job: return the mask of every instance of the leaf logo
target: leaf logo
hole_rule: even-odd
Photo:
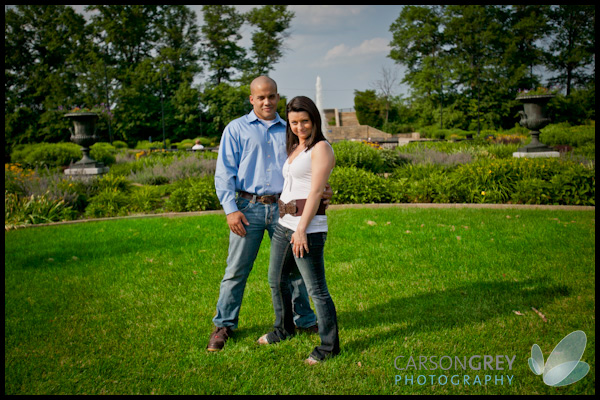
[[[587,338],[583,331],[574,331],[562,339],[549,356],[545,365],[544,358],[540,347],[536,344],[533,345],[531,351],[531,358],[528,359],[529,366],[533,373],[537,375],[543,374],[543,380],[546,385],[555,387],[568,385],[576,382],[583,378],[589,371],[590,367],[587,363],[580,361],[586,346]]]

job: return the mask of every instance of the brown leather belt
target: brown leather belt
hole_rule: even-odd
[[[239,196],[253,201],[258,202],[265,204],[273,204],[277,202],[279,198],[279,194],[271,195],[266,195],[260,196],[249,193],[244,191],[240,191]]]
[[[293,216],[301,216],[305,206],[307,199],[300,199],[296,200],[293,200],[287,204],[282,202],[281,200],[278,200],[280,218],[282,218],[285,214],[289,214]],[[321,199],[316,215],[325,215],[325,211],[326,207]]]

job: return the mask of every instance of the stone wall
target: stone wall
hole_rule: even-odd
[[[339,111],[338,109],[324,109],[325,121],[329,124],[328,131],[325,133],[329,141],[352,140],[360,140],[376,142],[394,142],[398,143],[407,139],[419,139],[420,136],[418,132],[402,134],[390,134],[366,125],[360,125],[356,117],[356,112]]]

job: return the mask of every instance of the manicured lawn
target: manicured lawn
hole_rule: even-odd
[[[595,394],[595,211],[382,208],[329,210],[330,230],[325,252],[328,284],[338,311],[342,354],[320,365],[309,367],[302,363],[319,340],[317,336],[303,334],[277,345],[263,347],[254,342],[273,325],[273,315],[267,278],[270,243],[266,238],[246,288],[239,329],[224,351],[215,354],[205,351],[227,255],[228,231],[223,214],[194,217],[133,219],[31,228],[5,232],[5,394]],[[559,388],[548,387],[528,369],[527,360],[534,342],[541,347],[545,360],[563,337],[575,330],[584,330],[588,340],[582,360],[591,365],[590,373],[578,383]],[[481,354],[482,369],[437,370],[404,368],[409,357],[469,358]],[[510,369],[483,369],[483,355],[515,357]]]

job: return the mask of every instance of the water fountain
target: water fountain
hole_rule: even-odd
[[[321,80],[320,76],[317,76],[316,85],[316,105],[319,112],[321,116],[322,126],[322,131],[326,139],[327,137],[328,129],[328,125],[325,117],[324,108],[323,110],[322,87]]]

